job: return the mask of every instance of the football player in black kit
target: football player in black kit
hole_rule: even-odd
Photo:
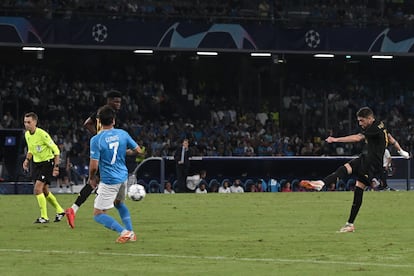
[[[356,183],[353,201],[349,218],[347,222],[338,232],[355,232],[354,221],[362,204],[363,197],[363,193],[366,187],[371,185],[373,178],[377,177],[382,174],[383,166],[383,157],[385,149],[389,142],[389,136],[383,122],[376,120],[373,111],[368,107],[361,107],[356,114],[358,123],[362,130],[360,133],[341,137],[328,137],[325,142],[332,143],[348,143],[366,141],[362,153],[356,158],[341,166],[333,173],[321,180],[314,181],[302,180],[299,186],[309,189],[320,191],[324,186],[332,183],[336,183],[338,179],[344,178],[351,174],[356,175]],[[399,154],[403,156],[409,154],[402,150],[398,150]]]
[[[88,182],[81,190],[76,200],[71,207],[66,209],[65,212],[68,223],[71,228],[75,228],[75,222],[74,224],[76,213],[81,205],[86,201],[96,187],[92,187]],[[110,90],[106,96],[106,104],[110,106],[117,112],[120,110],[121,106],[122,96],[120,92],[115,90]],[[96,117],[97,112],[92,113],[85,121],[83,126],[93,135],[97,134],[101,130],[101,126],[99,122]]]

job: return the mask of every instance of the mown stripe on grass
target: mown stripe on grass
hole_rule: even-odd
[[[89,255],[113,256],[136,257],[146,257],[150,258],[154,257],[161,258],[189,259],[233,261],[254,262],[290,263],[297,263],[320,264],[334,264],[352,266],[372,266],[381,267],[410,268],[414,268],[414,264],[380,263],[362,262],[329,261],[310,259],[296,259],[274,258],[249,258],[239,257],[217,256],[172,255],[153,253],[128,253],[106,252],[73,251],[53,250],[43,250],[21,249],[12,249],[0,248],[0,252],[15,253],[33,253],[37,254],[39,253],[54,254]]]

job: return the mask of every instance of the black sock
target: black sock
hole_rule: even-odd
[[[347,170],[345,166],[340,166],[335,172],[327,176],[322,180],[325,184],[325,185],[329,185],[333,183],[337,184],[338,179],[343,179],[348,175]]]
[[[359,211],[361,204],[362,206],[363,194],[364,190],[359,187],[355,187],[353,203],[351,209],[350,218],[349,216],[348,222],[350,223],[354,223],[354,221]]]
[[[89,197],[93,190],[92,186],[91,186],[88,184],[87,184],[81,189],[80,193],[75,202],[76,205],[80,207],[87,199]]]

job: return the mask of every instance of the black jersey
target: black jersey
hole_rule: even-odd
[[[371,167],[379,170],[382,169],[383,163],[383,157],[385,149],[388,145],[388,134],[383,122],[379,121],[374,121],[373,124],[363,131],[362,133],[365,137],[365,146],[363,151],[362,156],[367,162]]]

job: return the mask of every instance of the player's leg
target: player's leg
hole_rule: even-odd
[[[93,191],[94,189],[91,185],[87,184],[81,189],[81,190],[74,204],[78,207],[75,211],[76,212],[79,207],[86,201]]]
[[[64,217],[65,213],[64,209],[61,206],[54,195],[53,194],[49,189],[49,185],[46,183],[44,186],[43,190],[43,194],[45,195],[47,202],[48,202],[55,208],[56,212],[55,218],[54,222],[60,222],[63,217]]]
[[[361,182],[357,180],[356,185],[354,192],[354,196],[352,205],[350,215],[346,224],[338,231],[341,232],[353,232],[355,231],[354,222],[357,216],[363,200],[363,193],[365,189],[366,185],[365,185]]]
[[[116,209],[117,209],[121,219],[126,229],[130,231],[133,231],[130,213],[128,208],[124,202],[126,197],[127,187],[127,182],[126,182],[121,185],[121,186],[115,200],[114,205]]]
[[[87,184],[81,189],[81,190],[77,198],[74,203],[71,207],[66,209],[65,212],[68,223],[71,228],[75,228],[75,221],[76,213],[81,205],[84,203],[91,194],[94,189],[91,185]]]
[[[40,217],[33,223],[48,223],[49,219],[47,211],[47,201],[45,196],[43,192],[43,188],[45,184],[45,183],[39,180],[36,180],[34,186],[34,194],[37,200],[39,206],[40,212]]]
[[[321,180],[311,181],[307,180],[303,180],[298,184],[302,187],[306,189],[315,190],[319,191],[326,185],[328,185],[332,183],[337,183],[338,179],[343,179],[352,173],[352,168],[350,164],[346,163],[345,165],[341,166],[334,172],[327,176]]]
[[[128,241],[132,237],[133,233],[125,228],[120,224],[111,216],[106,213],[106,211],[114,207],[114,203],[118,194],[120,188],[123,184],[109,185],[100,182],[98,187],[98,191],[94,203],[94,220],[109,229],[117,232],[120,234],[116,241],[119,243],[124,243]]]
[[[371,184],[372,177],[368,177],[368,170],[365,168],[367,164],[362,158],[357,158],[350,161],[349,164],[351,167],[353,174],[357,175],[357,179],[355,187],[353,201],[349,217],[347,223],[338,232],[355,232],[354,222],[357,215],[362,204],[363,198],[363,194],[365,187]],[[370,175],[375,175],[374,173]]]

